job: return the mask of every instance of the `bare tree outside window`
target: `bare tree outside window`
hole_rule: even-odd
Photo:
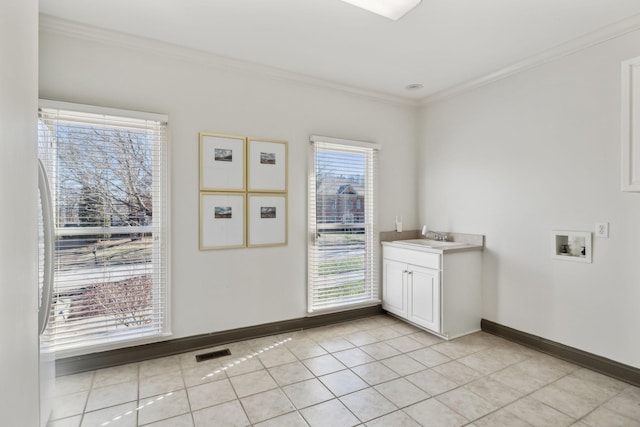
[[[55,177],[55,198],[57,239],[52,330],[55,341],[63,344],[77,342],[82,334],[91,339],[121,334],[130,329],[158,328],[157,303],[165,296],[156,293],[161,289],[154,281],[158,277],[154,259],[154,175],[157,135],[143,126],[126,126],[126,119],[114,124],[88,120],[82,114],[79,121],[64,121],[43,115],[42,119],[55,139],[55,160],[49,166],[51,175]]]
[[[128,132],[115,129],[81,128],[76,127],[68,128],[61,126],[58,130],[58,158],[63,159],[59,164],[64,165],[58,172],[61,193],[64,197],[64,203],[58,204],[62,211],[58,219],[64,223],[76,222],[86,226],[108,226],[112,224],[119,226],[146,225],[151,221],[153,209],[152,200],[153,169],[150,144],[144,132]],[[78,207],[74,212],[73,206]]]

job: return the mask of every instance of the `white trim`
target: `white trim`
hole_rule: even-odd
[[[640,13],[574,39],[510,65],[478,78],[451,87],[427,96],[419,102],[420,106],[425,106],[449,98],[453,97],[536,67],[608,41],[640,29]]]
[[[146,233],[151,233],[155,227],[151,226],[122,226],[120,227],[60,227],[56,228],[55,233],[55,237],[82,236],[87,236],[99,234],[123,234]]]
[[[640,13],[572,40],[485,75],[434,93],[418,100],[397,96],[328,81],[275,68],[229,58],[198,50],[81,24],[40,13],[39,28],[41,32],[47,32],[129,49],[133,49],[172,57],[200,62],[223,69],[255,75],[260,75],[310,86],[334,90],[382,102],[407,106],[420,107],[465,93],[491,83],[610,40],[640,29]]]
[[[119,349],[123,349],[148,344],[165,341],[169,339],[172,335],[171,330],[156,334],[148,334],[148,336],[136,336],[123,340],[112,342],[113,340],[108,338],[104,339],[97,339],[90,344],[83,346],[73,345],[66,348],[58,349],[56,351],[56,359],[72,357],[94,353],[104,352]]]
[[[377,177],[378,150],[372,147],[378,145],[360,141],[344,140],[313,135],[311,139],[310,160],[310,168],[308,184],[308,227],[307,266],[308,279],[307,284],[307,307],[308,315],[341,311],[346,309],[380,303],[379,262],[379,237],[377,229]],[[356,224],[365,231],[362,235],[363,241],[363,290],[353,295],[343,295],[335,290],[347,285],[345,281],[359,284],[361,278],[359,270],[352,274],[350,270],[344,271],[341,265],[331,263],[329,273],[321,273],[324,261],[333,259],[342,260],[355,255],[334,252],[342,245],[340,239],[336,240],[336,246],[323,251],[318,243],[324,223],[330,225],[340,222],[346,228],[345,221],[339,222],[340,215],[352,212],[345,209],[345,212],[333,212],[317,211],[318,196],[317,177],[317,154],[326,150],[338,153],[356,153],[364,159],[363,180],[362,184],[365,205],[363,209],[364,217]],[[349,165],[339,160],[327,159],[327,172],[340,165]],[[328,275],[332,273],[344,273],[347,275],[340,277]],[[337,258],[327,258],[329,252],[338,254]],[[328,223],[323,222],[322,218],[327,219]],[[358,245],[357,252],[362,249]],[[361,172],[354,170],[354,174]]]
[[[129,110],[91,105],[73,103],[44,99],[39,99],[39,108],[47,108],[70,111],[105,115],[110,116],[123,117],[135,119],[156,121],[164,124],[168,124],[168,115],[162,114],[145,112]]]
[[[353,140],[331,137],[315,135],[310,135],[310,143],[320,142],[324,143],[337,144],[345,145],[371,149],[376,150],[382,150],[382,145],[375,143],[364,141]]]
[[[639,100],[635,93],[638,92],[638,78],[640,71],[640,57],[635,57],[622,62],[621,85],[621,97],[622,101],[621,106],[621,130],[622,154],[621,158],[622,168],[622,191],[627,192],[636,192],[640,191],[640,180],[636,178],[639,172],[634,166],[638,163],[638,148],[640,145],[636,127],[638,120],[634,118]]]
[[[154,138],[153,152],[160,155],[158,162],[153,162],[153,181],[154,206],[153,225],[149,226],[83,227],[56,228],[56,236],[85,236],[93,234],[121,234],[154,232],[153,267],[154,285],[157,286],[157,277],[162,277],[162,285],[159,293],[154,293],[154,308],[153,321],[162,320],[157,326],[161,327],[161,331],[136,331],[132,333],[123,330],[104,336],[66,343],[57,343],[54,332],[52,339],[58,358],[133,346],[165,340],[172,334],[170,309],[171,301],[170,264],[171,266],[170,223],[170,161],[168,154],[170,139],[167,131],[168,115],[80,104],[41,99],[38,104],[42,115],[51,114],[50,120],[55,120],[58,116],[53,117],[54,112],[80,118],[81,123],[86,116],[99,121],[104,119],[114,123],[113,127],[120,127],[120,123],[153,122],[153,127],[157,132]],[[161,258],[164,269],[159,273],[155,261]],[[161,204],[156,201],[156,190],[160,190]],[[157,303],[157,295],[161,295],[162,301]],[[163,237],[160,241],[157,237],[155,231]],[[157,312],[159,304],[163,307],[160,313]],[[146,129],[143,123],[139,129]],[[159,250],[165,255],[157,255]],[[89,119],[85,123],[92,123]]]
[[[311,311],[307,311],[306,317],[312,317],[316,316],[336,313],[377,306],[383,302],[380,298],[376,300],[372,300],[365,302],[360,302],[346,305],[342,305],[333,307],[328,307],[320,309],[316,309]]]
[[[128,49],[202,63],[206,66],[211,66],[236,73],[243,73],[253,76],[258,75],[275,79],[293,82],[307,86],[333,90],[379,102],[405,106],[417,107],[419,104],[417,100],[387,94],[380,92],[333,82],[293,72],[254,63],[238,60],[204,51],[171,44],[169,43],[99,28],[70,21],[44,14],[40,14],[39,29],[41,33],[46,32]]]

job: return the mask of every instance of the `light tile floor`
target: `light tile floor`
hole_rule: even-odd
[[[50,427],[137,426],[225,426],[287,427],[292,426],[367,426],[372,427],[437,426],[566,426],[587,427],[640,426],[640,389],[630,385],[482,332],[446,341],[389,316],[382,315],[325,327],[240,342],[215,348],[230,348],[231,356],[198,363],[194,356],[210,350],[204,350],[58,378],[55,406]]]

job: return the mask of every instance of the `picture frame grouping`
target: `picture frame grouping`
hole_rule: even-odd
[[[288,178],[288,141],[212,133],[200,132],[199,137],[200,234],[200,250],[225,249],[252,247],[279,246],[287,244],[288,216],[287,184]]]

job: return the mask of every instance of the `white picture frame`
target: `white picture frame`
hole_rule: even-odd
[[[245,193],[217,192],[200,192],[200,250],[222,249],[241,248],[246,247],[245,224],[245,218],[246,198]]]
[[[200,191],[244,191],[246,187],[246,137],[229,135],[200,132],[199,136],[200,140],[199,154],[200,160]]]
[[[279,246],[288,244],[288,223],[287,219],[288,215],[287,210],[288,206],[286,194],[268,194],[264,193],[254,194],[249,193],[247,201],[248,245],[250,247]]]
[[[248,181],[247,192],[266,192],[273,193],[278,192],[287,193],[288,145],[287,141],[275,140],[249,137],[247,140],[247,169]]]

